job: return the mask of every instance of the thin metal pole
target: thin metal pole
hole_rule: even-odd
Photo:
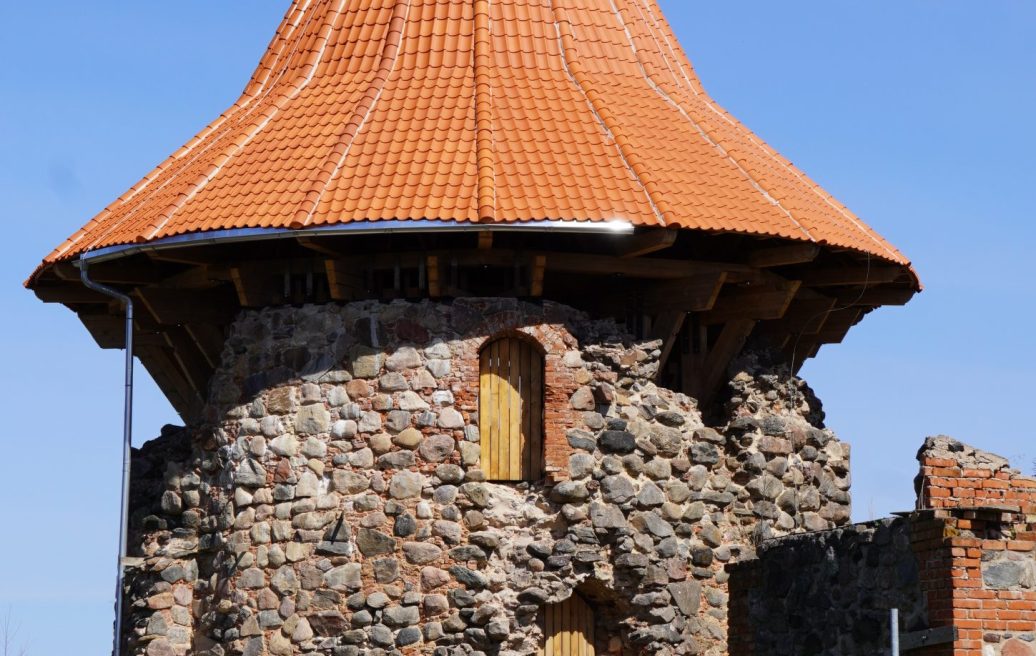
[[[119,530],[119,553],[117,565],[115,623],[113,642],[113,656],[122,656],[122,634],[124,567],[128,546],[128,517],[130,486],[133,394],[133,302],[131,297],[91,280],[88,273],[88,261],[82,257],[79,262],[82,283],[88,288],[113,298],[123,303],[125,307],[125,351],[123,437],[122,487]]]
[[[897,607],[890,609],[890,628],[891,656],[900,656],[899,633],[899,615]]]

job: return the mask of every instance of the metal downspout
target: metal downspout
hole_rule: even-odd
[[[83,284],[90,289],[120,301],[125,307],[125,381],[123,427],[122,493],[120,515],[119,557],[117,567],[115,622],[113,645],[113,656],[122,656],[122,636],[124,565],[127,554],[128,536],[127,517],[129,505],[132,423],[133,380],[133,301],[129,296],[91,280],[88,273],[88,260],[81,257],[78,263]]]

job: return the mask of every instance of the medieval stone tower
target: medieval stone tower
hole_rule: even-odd
[[[98,283],[134,301],[133,350],[182,416],[185,429],[168,428],[134,455],[121,641],[123,653],[150,655],[427,654],[727,654],[729,565],[748,557],[766,537],[838,527],[849,522],[849,447],[824,428],[820,405],[794,371],[879,305],[905,303],[919,288],[906,258],[715,103],[704,91],[654,0],[294,0],[239,101],[48,256],[28,283],[39,297],[73,309],[102,348],[124,347],[123,303],[82,281]]]

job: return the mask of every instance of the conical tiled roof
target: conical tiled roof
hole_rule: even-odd
[[[654,0],[295,0],[239,101],[47,257],[48,263],[101,247],[154,241],[183,234],[242,228],[308,228],[359,221],[428,219],[493,223],[544,220],[607,221],[621,218],[639,226],[672,226],[716,232],[735,232],[813,242],[852,249],[903,265],[907,260],[880,236],[717,105],[704,90]]]

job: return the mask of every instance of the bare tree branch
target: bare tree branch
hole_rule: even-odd
[[[19,623],[15,622],[12,618],[12,613],[9,607],[0,621],[0,656],[26,656],[28,652],[26,645],[18,642],[18,634],[21,628]]]

